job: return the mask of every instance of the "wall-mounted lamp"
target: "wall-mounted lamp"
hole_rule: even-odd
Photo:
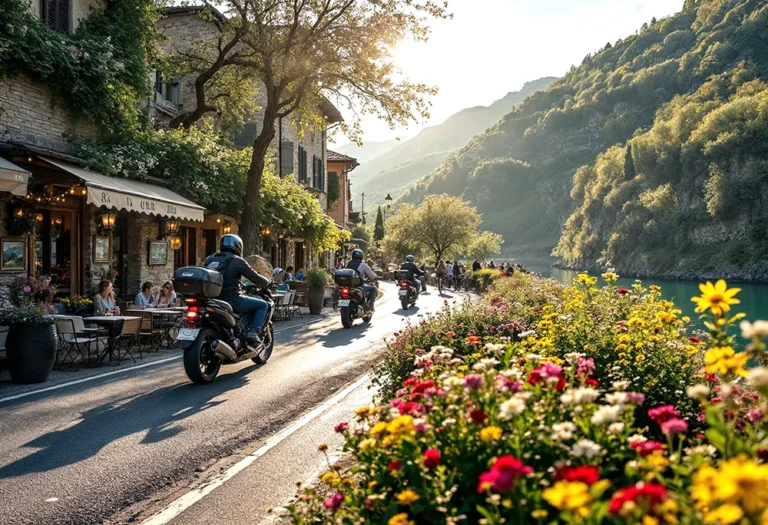
[[[260,233],[263,236],[269,236],[271,232],[269,226],[267,226],[263,228]]]
[[[42,213],[37,213],[35,217],[36,221],[41,222],[42,222],[44,218]]]
[[[171,218],[166,221],[166,231],[169,236],[175,236],[179,230],[180,224],[178,219]]]
[[[57,226],[60,225],[63,223],[63,219],[61,217],[57,217],[52,220],[52,223]]]
[[[170,237],[169,244],[170,248],[175,251],[180,249],[182,244],[182,240],[180,236],[176,235],[174,235]]]
[[[117,213],[108,212],[100,215],[100,221],[101,227],[104,232],[111,232],[114,230],[116,221]]]
[[[22,218],[24,215],[24,210],[22,207],[18,207],[14,209],[13,213],[14,217],[18,218]]]
[[[232,231],[232,225],[231,221],[225,221],[222,229],[224,234],[230,234]]]

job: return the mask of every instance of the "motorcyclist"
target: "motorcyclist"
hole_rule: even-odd
[[[377,292],[376,286],[365,284],[365,280],[366,276],[370,281],[376,281],[378,277],[364,260],[364,255],[363,251],[359,249],[352,250],[352,259],[347,263],[346,268],[356,270],[364,284],[363,283],[363,288],[366,294],[368,300],[370,311],[374,311],[375,300]]]
[[[246,296],[240,294],[240,280],[244,277],[260,288],[266,287],[270,281],[255,271],[246,260],[242,258],[243,248],[243,241],[239,236],[232,234],[227,234],[221,237],[219,251],[206,259],[204,266],[219,271],[223,276],[223,284],[219,299],[225,301],[230,304],[236,313],[253,313],[250,328],[246,336],[250,344],[261,344],[260,334],[268,312],[268,306],[267,302],[257,297]]]
[[[422,280],[425,274],[415,263],[415,258],[412,254],[405,257],[405,262],[401,264],[400,269],[404,271],[408,271],[410,279],[415,282],[416,287],[417,295],[421,293],[422,284]]]

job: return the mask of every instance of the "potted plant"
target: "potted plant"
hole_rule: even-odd
[[[6,342],[6,350],[10,374],[13,381],[19,383],[37,383],[46,381],[53,367],[56,358],[57,346],[57,338],[54,324],[44,305],[40,303],[28,303],[21,305],[0,310],[0,325],[8,326],[9,330]]]
[[[329,281],[329,274],[325,270],[318,268],[309,269],[305,274],[304,279],[308,287],[308,297],[309,309],[311,314],[320,314],[322,310],[324,295],[324,290]]]

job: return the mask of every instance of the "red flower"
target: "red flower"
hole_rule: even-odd
[[[441,460],[441,454],[439,450],[433,449],[429,449],[424,452],[424,466],[429,469],[433,469],[438,466]]]
[[[655,452],[664,450],[664,444],[657,441],[648,440],[646,441],[635,441],[630,443],[629,447],[634,450],[638,452],[639,455],[644,457],[649,455]]]
[[[335,510],[341,507],[344,500],[344,493],[338,493],[324,500],[324,505],[326,508]]]
[[[591,378],[587,378],[586,380],[585,378],[584,384],[588,386],[595,387],[599,386],[599,382],[595,379]]]
[[[626,503],[632,503],[638,507],[648,510],[649,514],[653,514],[655,507],[664,502],[668,496],[665,488],[661,485],[653,483],[643,483],[641,482],[633,486],[622,489],[615,493],[609,505],[609,512],[612,514],[619,514]]]
[[[600,478],[598,467],[589,465],[575,467],[565,466],[556,470],[554,477],[554,481],[566,480],[567,481],[579,481],[589,485],[596,483]]]
[[[448,333],[448,334],[450,338],[454,338],[456,337],[456,333],[452,331]]]
[[[549,363],[544,363],[542,366],[531,371],[527,379],[528,384],[535,385],[537,384],[548,383],[550,379],[557,378],[555,385],[555,391],[562,391],[566,385],[565,377],[562,373],[562,367]]]
[[[479,475],[478,493],[481,493],[490,488],[495,492],[504,492],[513,488],[516,479],[533,472],[531,468],[525,465],[518,459],[508,455],[497,458],[497,459],[489,471]]]
[[[418,379],[414,377],[408,377],[403,383],[404,386],[407,387],[414,385],[418,382]]]
[[[334,428],[334,432],[339,433],[346,432],[349,428],[349,424],[346,422],[339,422]]]
[[[628,294],[629,292],[629,290],[624,288],[620,288],[616,290],[616,293],[623,296]]]
[[[423,381],[417,382],[411,391],[411,395],[423,393],[427,390],[436,387],[434,381],[430,380]]]
[[[405,415],[406,414],[416,416],[420,416],[423,412],[423,408],[420,404],[413,402],[407,402],[402,404],[397,407],[401,415]]]
[[[648,416],[653,420],[659,424],[664,423],[668,421],[679,417],[679,412],[671,405],[664,405],[659,407],[648,410]]]
[[[471,345],[476,346],[482,343],[482,337],[474,335],[472,335],[467,338],[467,340]]]
[[[688,338],[688,341],[692,344],[696,345],[700,343],[700,341],[697,337],[693,337],[693,336]]]
[[[388,466],[388,470],[391,472],[397,470],[397,471],[402,470],[403,467],[401,461],[397,460],[391,462]]]
[[[469,416],[472,421],[476,424],[480,424],[484,423],[487,419],[487,414],[481,409],[474,409],[469,412]]]

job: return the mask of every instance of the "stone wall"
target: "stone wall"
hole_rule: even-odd
[[[148,259],[149,241],[159,239],[160,229],[158,218],[150,215],[131,213],[128,218],[127,251],[127,271],[126,282],[128,293],[140,290],[142,282],[149,281],[156,283],[172,279],[174,271],[174,261],[173,252],[169,248],[167,264],[149,266]]]

